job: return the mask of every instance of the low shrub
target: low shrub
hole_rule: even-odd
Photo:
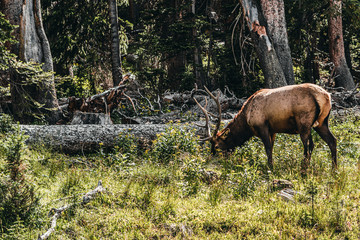
[[[0,222],[3,229],[0,229],[5,232],[16,222],[22,221],[27,222],[35,211],[37,206],[39,205],[39,197],[35,190],[35,186],[27,176],[27,167],[22,157],[26,136],[21,133],[18,128],[14,133],[8,135],[2,144],[2,150],[6,161],[3,174],[0,175]]]
[[[167,164],[171,161],[175,160],[180,154],[187,153],[194,155],[194,154],[199,153],[199,146],[197,142],[198,138],[195,134],[193,130],[186,129],[186,125],[183,129],[180,126],[172,125],[163,133],[158,135],[157,139],[154,141],[152,150],[151,155],[153,161],[165,164]]]

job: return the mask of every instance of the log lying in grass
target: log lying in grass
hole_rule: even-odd
[[[124,125],[21,125],[20,128],[26,135],[29,135],[29,139],[27,140],[27,144],[32,145],[44,145],[52,148],[56,150],[61,150],[67,153],[86,152],[93,152],[99,149],[100,145],[105,148],[110,148],[114,146],[119,136],[123,134],[129,134],[134,136],[140,140],[145,142],[150,140],[155,139],[156,135],[165,131],[170,125],[162,124],[153,124],[145,125],[131,124],[127,125],[123,124]]]
[[[81,202],[66,205],[62,207],[56,209],[56,208],[51,209],[49,216],[53,213],[54,213],[51,220],[51,226],[44,234],[40,235],[39,234],[38,240],[43,240],[48,239],[51,234],[55,231],[55,228],[57,223],[57,219],[61,217],[62,212],[63,212],[70,208],[74,207],[78,205],[84,205],[90,202],[99,193],[105,192],[106,190],[107,189],[103,188],[101,180],[98,182],[98,186],[95,189],[90,191],[84,195]]]

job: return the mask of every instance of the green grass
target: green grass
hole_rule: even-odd
[[[80,201],[83,194],[95,188],[100,179],[107,191],[85,206],[79,206],[64,212],[57,225],[51,239],[360,239],[360,121],[350,116],[343,120],[331,120],[331,129],[338,140],[339,169],[337,173],[332,173],[329,147],[313,132],[315,146],[308,175],[305,179],[299,175],[303,149],[298,136],[282,135],[277,136],[274,152],[274,172],[268,172],[266,156],[262,143],[255,138],[229,156],[210,156],[208,145],[198,147],[194,133],[182,133],[175,127],[157,139],[152,149],[141,150],[134,148],[135,140],[129,137],[124,142],[124,135],[113,153],[101,153],[85,156],[71,156],[49,151],[44,148],[26,149],[22,156],[28,167],[27,178],[34,182],[41,197],[41,205],[35,217],[25,222],[19,220],[9,229],[0,228],[0,239],[34,239],[48,229],[50,225],[49,210],[67,204]],[[272,189],[271,185],[272,179],[286,179],[292,182],[296,191],[300,192],[295,198],[295,202],[287,202],[278,197],[278,191]],[[4,156],[0,155],[0,170],[5,164]]]

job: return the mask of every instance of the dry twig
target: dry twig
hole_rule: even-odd
[[[39,234],[38,240],[44,240],[48,238],[55,230],[56,225],[57,223],[57,219],[61,217],[62,212],[72,207],[74,207],[78,205],[84,205],[91,201],[93,199],[94,199],[97,194],[97,193],[106,192],[105,188],[103,188],[102,183],[102,181],[100,180],[97,187],[93,190],[87,193],[82,197],[82,201],[77,203],[69,204],[56,209],[57,208],[52,208],[49,213],[49,217],[53,212],[54,214],[51,220],[51,226],[44,234],[40,235]]]

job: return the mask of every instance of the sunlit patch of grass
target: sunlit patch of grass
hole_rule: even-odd
[[[184,134],[176,127],[167,136],[159,136],[154,147],[142,153],[136,150],[133,139],[122,136],[126,141],[113,152],[84,156],[68,156],[41,148],[26,150],[25,157],[29,167],[29,176],[37,185],[37,191],[41,197],[41,211],[39,223],[35,228],[18,223],[11,232],[20,238],[34,238],[48,229],[50,219],[47,215],[50,209],[81,201],[83,194],[95,188],[100,179],[107,191],[89,203],[64,212],[51,239],[357,239],[360,235],[360,189],[359,148],[360,140],[357,134],[360,123],[350,118],[342,121],[331,121],[331,129],[338,140],[339,170],[332,173],[330,150],[324,141],[314,132],[313,137],[315,145],[308,176],[304,178],[299,175],[303,152],[303,147],[298,135],[278,134],[274,151],[274,170],[268,173],[267,160],[262,142],[256,138],[251,139],[243,148],[237,148],[233,154],[211,156],[207,144],[199,146],[196,137],[190,134]],[[294,197],[294,201],[284,201],[271,186],[273,179],[289,179],[298,193]],[[0,153],[0,170],[4,163]],[[124,154],[129,154],[124,162]],[[1,231],[0,236],[5,236]]]

